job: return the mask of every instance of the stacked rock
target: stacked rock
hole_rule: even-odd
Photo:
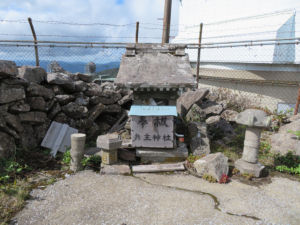
[[[77,129],[82,133],[86,134],[87,138],[97,136],[102,132],[107,132],[125,113],[127,119],[127,111],[132,103],[130,96],[131,91],[118,91],[114,89],[112,83],[105,83],[100,86],[91,82],[93,76],[80,73],[75,74],[66,71],[57,64],[53,68],[53,73],[47,73],[43,68],[34,66],[27,66],[17,67],[14,61],[10,61],[0,60],[0,157],[4,156],[8,157],[14,152],[16,139],[20,143],[22,148],[38,147],[42,141],[52,121],[65,124]]]

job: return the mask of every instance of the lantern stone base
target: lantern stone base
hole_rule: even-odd
[[[245,173],[245,172],[250,174],[254,174],[256,178],[257,177],[260,177],[262,173],[263,169],[264,171],[265,166],[261,165],[259,162],[255,163],[251,163],[247,162],[242,159],[240,159],[235,162],[235,166],[238,170],[239,168],[240,173]]]
[[[168,149],[164,148],[136,148],[136,157],[141,157],[141,161],[144,163],[155,162],[180,162],[185,160],[188,156],[188,150],[185,145],[184,146],[175,148]]]

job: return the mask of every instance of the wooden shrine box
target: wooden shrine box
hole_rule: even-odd
[[[174,148],[174,124],[173,120],[174,116],[177,116],[176,106],[159,106],[137,105],[133,105],[130,110],[129,115],[131,118],[131,131],[132,145],[133,147],[158,148]]]

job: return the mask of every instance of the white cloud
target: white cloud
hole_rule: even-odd
[[[160,39],[144,39],[140,38],[138,42],[144,42],[148,43],[155,42],[161,43],[162,30],[162,26],[148,25],[144,23],[161,24],[164,22],[156,18],[163,18],[164,4],[165,0],[124,0],[124,4],[117,5],[115,0],[35,0],[1,0],[0,5],[0,20],[27,20],[28,17],[31,17],[33,21],[60,21],[76,23],[98,23],[121,24],[130,24],[139,21],[141,26],[139,34],[139,37],[157,37]],[[55,25],[33,22],[37,35],[48,35],[91,36],[135,37],[135,24],[131,27],[97,26],[81,26],[59,25]],[[0,23],[1,33],[14,34],[31,34],[29,26],[27,22],[23,23]],[[134,42],[134,38],[118,39],[102,38],[104,39],[80,38],[38,37],[38,40],[55,40],[78,41],[96,41],[119,42]],[[173,0],[172,15],[172,24],[178,24],[179,6],[178,0]],[[1,39],[28,40],[32,40],[31,36],[27,37],[9,36],[1,36]],[[161,29],[145,29],[141,27],[156,28],[161,28]],[[171,36],[177,35],[177,32],[172,31]],[[178,29],[176,25],[170,29]]]

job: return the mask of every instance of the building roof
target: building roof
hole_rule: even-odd
[[[176,106],[156,106],[138,105],[132,105],[129,114],[127,115],[132,116],[172,116],[177,116],[177,113]]]
[[[188,55],[184,51],[186,46],[182,45],[166,44],[162,45],[156,44],[139,44],[135,45],[127,45],[126,53],[122,57],[120,68],[116,79],[114,83],[117,87],[134,89],[135,88],[195,88],[197,84],[193,77]]]

